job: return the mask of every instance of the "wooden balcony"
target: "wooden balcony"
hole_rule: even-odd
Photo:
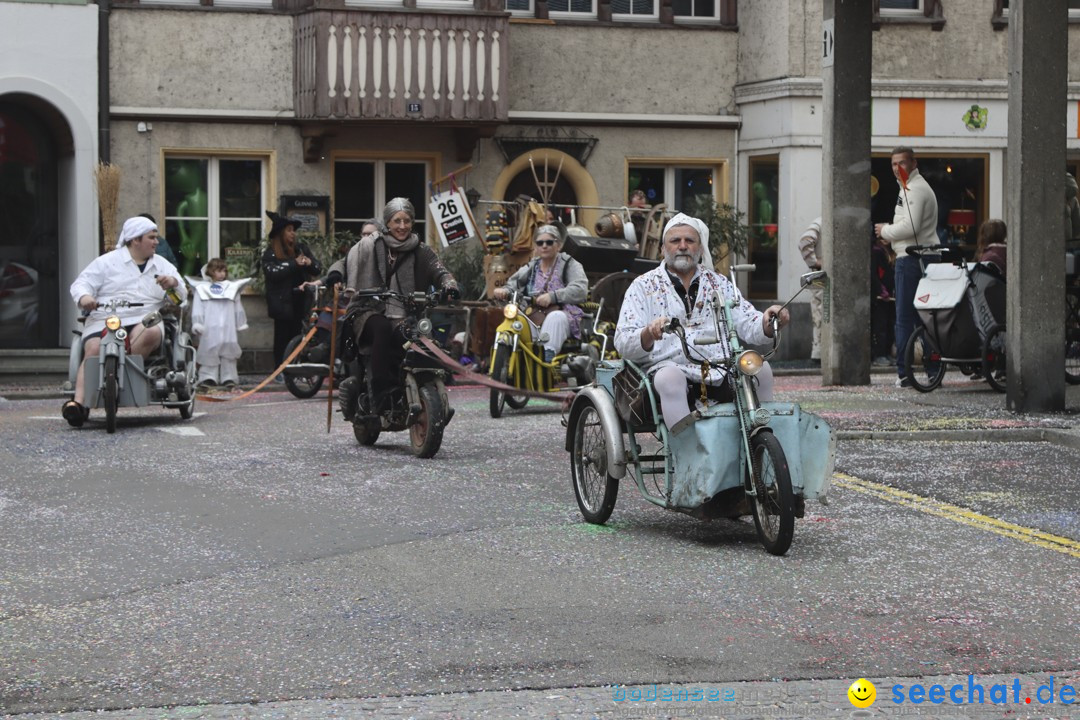
[[[507,84],[509,55],[507,13],[472,12],[465,14],[321,9],[301,12],[295,20],[295,105],[298,118],[309,120],[371,119],[441,123],[504,123],[508,116]]]

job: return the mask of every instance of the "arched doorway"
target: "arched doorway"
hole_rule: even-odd
[[[71,147],[70,134],[56,110],[37,99],[20,95],[0,95],[0,216],[3,220],[0,236],[0,348],[24,348],[55,347],[59,320],[59,255],[58,224],[59,202],[58,164],[60,147]]]
[[[586,169],[575,159],[562,151],[552,148],[539,148],[519,155],[501,171],[494,184],[492,196],[512,201],[521,193],[540,200],[539,193],[529,163],[530,156],[542,182],[546,163],[548,180],[554,180],[561,161],[562,167],[550,201],[557,204],[595,206],[599,204],[598,192],[594,181]],[[598,210],[592,209],[578,212],[577,223],[591,229],[600,214]]]

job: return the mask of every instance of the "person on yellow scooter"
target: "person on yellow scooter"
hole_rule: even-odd
[[[666,224],[663,237],[663,260],[659,267],[636,278],[626,292],[616,329],[615,346],[622,357],[647,368],[659,397],[664,421],[670,430],[691,412],[687,381],[697,384],[702,381],[702,366],[686,358],[678,337],[663,331],[670,318],[677,318],[685,329],[688,344],[702,356],[711,359],[727,358],[729,351],[726,341],[705,345],[694,345],[695,337],[716,335],[712,298],[719,289],[724,298],[734,295],[737,301],[732,313],[738,336],[748,344],[763,345],[772,337],[771,318],[778,315],[780,328],[789,321],[788,311],[774,304],[762,314],[734,288],[728,278],[714,271],[708,244],[709,230],[701,220],[679,213]],[[705,384],[715,387],[714,398],[724,403],[732,401],[726,376],[712,368]],[[757,376],[759,398],[765,402],[773,398],[773,375],[766,362]]]
[[[568,254],[561,252],[563,238],[555,225],[543,225],[535,231],[533,238],[535,257],[508,279],[505,285],[494,290],[493,295],[498,300],[508,300],[514,292],[532,297],[534,307],[527,317],[540,328],[540,335],[548,338],[544,343],[544,360],[550,363],[569,337],[580,338],[583,312],[579,305],[587,299],[588,281],[583,265]]]

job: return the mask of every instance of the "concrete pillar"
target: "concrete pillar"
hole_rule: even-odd
[[[1011,0],[1009,18],[1009,99],[1005,221],[1008,225],[1007,348],[1007,407],[1018,412],[1063,411],[1065,399],[1064,356],[1064,327],[1063,214],[1066,149],[1067,62],[1068,49],[1066,0]]]
[[[826,294],[827,321],[822,324],[822,372],[824,385],[864,385],[870,383],[870,235],[872,231],[870,209],[872,3],[862,0],[823,0],[822,69],[824,90],[822,154],[822,226],[823,266],[829,274],[830,282]]]

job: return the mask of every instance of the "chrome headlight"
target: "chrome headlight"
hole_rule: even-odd
[[[511,320],[517,317],[519,313],[519,307],[515,304],[512,303],[505,306],[503,312],[505,318]]]
[[[514,320],[511,324],[511,328],[515,331],[519,332],[523,330],[523,323],[519,320]]]
[[[737,359],[737,366],[740,372],[745,375],[752,376],[756,375],[761,369],[764,363],[764,359],[761,354],[753,350],[748,350],[741,353]]]
[[[119,340],[125,340],[128,335],[127,331],[123,328],[115,329],[115,337]]]
[[[432,327],[432,323],[430,319],[426,318],[423,318],[418,321],[417,326],[417,331],[421,334],[427,336],[431,336]]]
[[[106,318],[105,324],[108,329],[114,331],[121,327],[121,321],[119,317],[115,315],[111,315]]]

